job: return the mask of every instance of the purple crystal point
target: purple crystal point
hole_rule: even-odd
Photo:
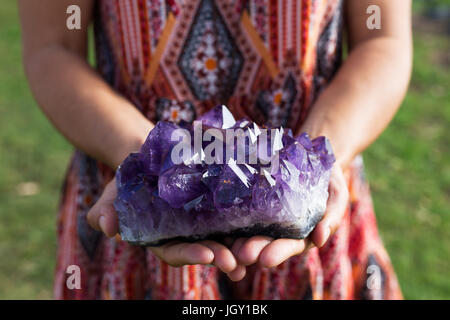
[[[222,166],[215,164],[210,164],[206,169],[202,176],[202,181],[208,189],[212,192],[215,190],[218,184],[222,170]]]
[[[295,139],[302,144],[305,149],[310,150],[312,149],[313,145],[311,140],[309,136],[306,132],[301,133],[299,136]]]
[[[281,159],[286,160],[293,164],[297,169],[301,171],[305,171],[307,170],[308,160],[308,155],[307,151],[303,146],[303,145],[296,141],[295,142],[287,146],[282,154],[280,155]]]
[[[140,153],[143,157],[144,166],[144,170],[147,174],[152,175],[158,175],[165,158],[173,146],[179,142],[177,141],[172,141],[171,138],[173,131],[180,128],[177,125],[169,122],[160,121],[156,125],[150,132],[145,142],[141,148]]]
[[[266,134],[264,130],[248,119],[235,120],[226,107],[218,106],[200,117],[202,137],[211,133],[209,129],[214,128],[212,139],[202,141],[195,148],[194,126],[188,123],[175,124],[167,122],[158,122],[147,138],[139,153],[131,153],[119,167],[116,173],[118,193],[114,205],[118,214],[120,231],[123,240],[140,245],[160,245],[173,239],[190,241],[226,236],[241,236],[264,235],[276,238],[280,237],[301,239],[307,236],[323,216],[328,196],[328,185],[332,166],[335,160],[330,143],[324,136],[311,140],[306,132],[294,138],[291,129],[280,128]],[[190,154],[176,162],[173,154],[181,140],[190,143],[185,151]],[[213,141],[223,149],[223,154],[216,150],[210,154],[214,162],[207,161],[206,154]],[[176,129],[183,129],[183,136],[177,141],[171,141]],[[231,138],[225,135],[230,129],[235,133]]]
[[[190,167],[182,165],[176,165],[159,176],[158,185],[159,196],[167,202],[171,206],[174,208],[181,208],[187,203],[197,198],[206,192],[206,187],[202,182],[202,172],[198,171],[195,167]]]
[[[325,169],[326,170],[330,169],[335,161],[335,157],[333,152],[332,149],[330,141],[325,137],[321,136],[322,137],[318,137],[312,141],[312,146],[315,152],[319,155],[320,159],[321,162]]]
[[[133,182],[138,183],[142,178],[144,176],[143,171],[143,165],[142,158],[140,153],[131,153],[124,161],[121,165],[122,170],[118,170],[116,178],[117,178],[117,182],[124,186],[128,182]]]
[[[228,165],[226,165],[219,179],[218,183],[214,192],[214,203],[217,209],[226,209],[238,205],[242,205],[249,200],[249,196],[251,195],[251,191],[248,180],[251,178],[250,175],[246,174],[241,168],[239,168],[246,178],[242,178],[238,176],[234,170]]]
[[[252,190],[252,207],[256,210],[263,214],[272,216],[278,214],[282,209],[282,205],[283,189],[280,183],[277,183],[273,188],[265,178],[261,176],[256,182]]]
[[[230,128],[234,126],[236,122],[233,116],[229,110],[223,105],[219,105],[217,106],[201,116],[199,119],[204,125],[216,128],[225,129]]]

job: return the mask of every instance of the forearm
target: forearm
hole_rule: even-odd
[[[316,101],[301,130],[307,132],[313,137],[323,135],[327,136],[330,140],[339,163],[344,167],[360,152],[373,142],[389,123],[400,105],[408,86],[411,66],[411,49],[405,43],[387,37],[369,39],[354,48],[333,80],[327,88]]]
[[[55,126],[64,136],[78,148],[114,168],[131,152],[138,149],[153,126],[131,103],[112,90],[86,62],[83,58],[62,46],[54,45],[39,50],[30,54],[25,54],[25,65],[31,88],[40,107]]]

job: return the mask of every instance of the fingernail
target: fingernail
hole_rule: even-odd
[[[324,238],[320,246],[320,247],[324,246],[328,239],[330,235],[331,231],[329,227],[328,227],[325,232]]]
[[[104,216],[100,216],[99,220],[99,224],[100,228],[102,231],[102,232],[107,233],[105,232],[106,230],[106,218]]]

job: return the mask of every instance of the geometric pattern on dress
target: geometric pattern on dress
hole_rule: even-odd
[[[185,41],[183,50],[177,61],[178,66],[193,93],[198,100],[209,100],[213,99],[226,102],[232,94],[241,70],[243,63],[243,57],[238,48],[214,2],[210,0],[201,0],[200,4],[190,28],[188,35]]]
[[[79,177],[81,186],[79,189],[77,198],[78,202],[77,229],[80,242],[88,256],[92,260],[96,252],[97,247],[101,238],[102,234],[101,232],[94,229],[87,224],[87,213],[100,196],[102,189],[102,185],[101,176],[97,167],[97,161],[83,154],[80,157]]]
[[[183,121],[190,122],[194,121],[196,115],[194,106],[192,102],[186,100],[181,102],[174,100],[166,98],[158,98],[156,102],[156,112],[157,120],[169,121],[174,123],[178,123],[183,120]]]
[[[247,92],[258,66],[259,56],[248,37],[239,24],[240,15],[236,14],[235,8],[230,1],[194,0],[181,3],[181,9],[161,60],[160,66],[163,70],[174,91],[175,97],[179,101],[187,100],[192,101],[197,109],[197,114],[201,114],[213,105],[221,103],[226,104],[231,96]],[[210,33],[214,29],[215,37]]]
[[[314,78],[314,94],[315,96],[319,95],[325,86],[332,78],[336,72],[340,64],[341,58],[342,38],[341,36],[343,19],[341,14],[342,6],[338,5],[335,10],[338,14],[330,16],[324,23],[325,27],[320,36],[317,45],[317,51],[316,74]]]
[[[264,0],[247,0],[248,11],[254,26],[262,41],[269,51],[275,62],[279,65],[284,61],[286,52],[291,51],[296,57],[299,62],[302,55],[301,49],[304,38],[302,35],[302,20],[308,16],[303,16],[304,8],[309,1]]]
[[[270,9],[269,4],[270,6],[270,0],[249,0],[248,3],[248,7],[249,15],[256,30],[259,35],[265,46],[269,47],[270,39]]]
[[[296,83],[292,75],[289,73],[282,87],[272,90],[265,90],[260,93],[256,103],[258,107],[262,110],[267,120],[268,125],[275,127],[286,126],[292,105],[297,95]]]
[[[302,85],[301,87],[302,74],[297,61],[293,53],[288,53],[280,72],[272,82],[268,90],[262,90],[258,95],[255,106],[261,110],[265,117],[265,122],[271,126],[281,126],[294,127],[296,123],[295,118],[296,120],[301,111]]]

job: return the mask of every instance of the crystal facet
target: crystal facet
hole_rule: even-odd
[[[194,126],[188,123],[176,124],[160,121],[151,132],[139,152],[130,154],[119,167],[116,174],[118,194],[113,205],[118,213],[120,231],[122,239],[138,245],[160,245],[171,240],[192,241],[223,236],[241,236],[266,235],[276,238],[304,239],[321,219],[326,207],[330,174],[335,159],[328,139],[322,136],[312,140],[305,132],[294,138],[290,129],[260,127],[247,119],[235,120],[225,106],[218,106],[200,117],[202,138],[211,127],[216,130],[212,139],[200,143],[201,148],[195,151],[193,138],[186,152],[192,151],[190,157],[180,162],[172,160],[172,152],[180,140],[171,141],[175,129],[183,129],[194,137]],[[210,140],[222,146],[223,156],[216,150],[211,156],[220,163],[207,162]],[[233,137],[219,138],[216,134],[224,134],[229,128],[241,131]],[[243,154],[244,162],[239,161],[239,154]]]

